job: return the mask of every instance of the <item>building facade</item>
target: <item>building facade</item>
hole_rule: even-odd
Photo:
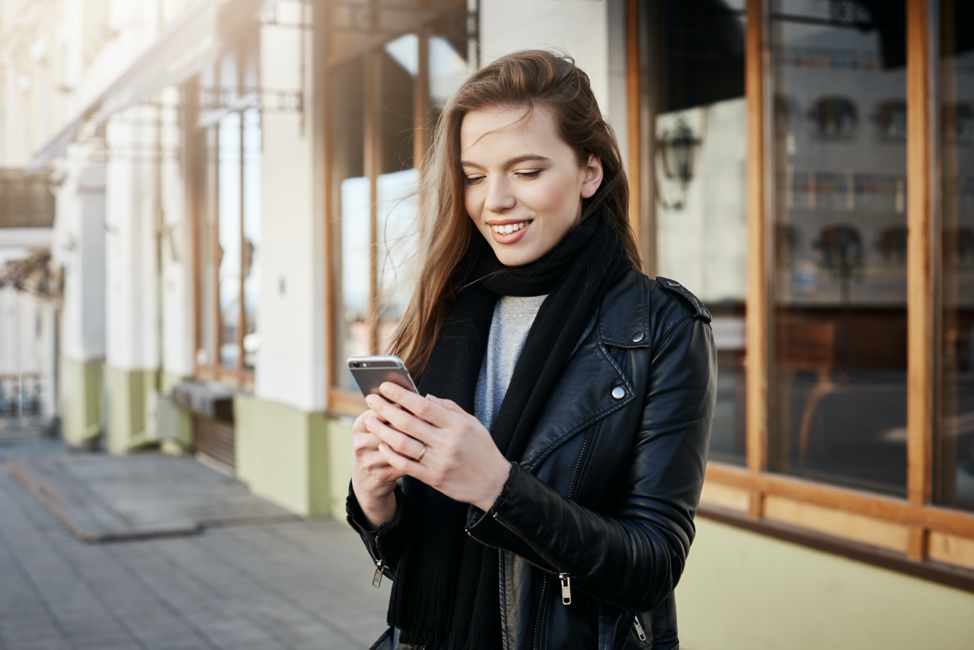
[[[589,73],[595,93],[620,138],[632,189],[631,217],[649,274],[677,278],[711,308],[719,361],[718,405],[695,545],[677,595],[686,647],[966,647],[974,632],[974,43],[964,29],[972,9],[960,0],[193,0],[5,0],[0,3],[0,166],[46,175],[57,205],[47,247],[63,276],[56,372],[63,436],[74,446],[99,441],[115,454],[154,444],[190,453],[237,477],[258,494],[301,514],[344,516],[352,419],[365,407],[344,365],[347,355],[384,351],[413,283],[418,233],[414,188],[436,119],[452,89],[477,67],[506,52],[529,47],[562,48]]]

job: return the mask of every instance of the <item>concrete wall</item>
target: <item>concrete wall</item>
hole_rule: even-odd
[[[974,594],[958,590],[753,533],[703,518],[697,518],[697,537],[692,547],[684,575],[676,591],[681,645],[689,650],[756,650],[849,649],[874,648],[911,650],[917,648],[968,649],[974,638]]]

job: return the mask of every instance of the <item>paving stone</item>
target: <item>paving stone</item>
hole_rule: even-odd
[[[185,463],[144,462],[150,480],[179,487],[173,495],[152,497],[152,490],[139,483],[136,473],[119,465],[85,465],[85,457],[62,455],[61,466],[105,502],[136,510],[145,503],[147,521],[196,501],[196,512],[224,525],[204,529],[200,535],[90,544],[79,541],[36,496],[27,491],[0,460],[0,619],[0,650],[69,647],[104,650],[127,648],[223,648],[234,650],[288,648],[325,649],[367,647],[384,629],[389,580],[378,590],[371,588],[372,565],[360,541],[344,522],[283,518],[247,519],[242,504],[254,498],[238,483],[184,458]],[[183,491],[181,481],[195,474],[203,478]],[[106,459],[126,463],[131,457]],[[235,493],[228,499],[228,484]]]
[[[134,650],[143,648],[144,646],[128,637],[121,637],[117,638],[76,639],[72,639],[75,650]]]

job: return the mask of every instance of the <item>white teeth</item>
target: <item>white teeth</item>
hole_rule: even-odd
[[[526,226],[528,222],[515,223],[498,225],[490,225],[490,228],[495,232],[501,234],[510,234],[519,230]]]

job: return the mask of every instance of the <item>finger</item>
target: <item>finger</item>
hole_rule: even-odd
[[[451,413],[435,402],[403,388],[391,382],[384,382],[380,387],[380,393],[390,401],[396,403],[419,419],[436,427],[447,427],[451,420]]]
[[[352,439],[353,449],[353,453],[358,456],[376,450],[379,442],[381,441],[376,435],[368,431],[362,432],[355,432]]]
[[[452,400],[444,398],[440,398],[430,394],[425,397],[430,400],[448,410],[464,413],[466,412]]]
[[[354,421],[352,427],[352,432],[366,432],[367,430],[364,424],[365,419],[370,416],[374,417],[375,413],[371,409],[367,409],[367,410],[361,413]]]
[[[392,448],[396,453],[406,457],[418,460],[426,453],[427,446],[422,442],[387,425],[374,417],[367,419],[366,424],[371,432],[380,440],[377,444],[385,444]]]
[[[429,479],[429,469],[420,463],[397,453],[386,444],[380,443],[378,448],[379,452],[392,467],[403,474],[406,474],[428,483]]]
[[[376,418],[387,423],[393,428],[414,438],[425,444],[431,444],[436,438],[434,427],[424,420],[403,409],[395,403],[387,401],[379,397],[374,397],[369,400],[371,408],[376,413]],[[419,398],[420,402],[425,402],[424,398]]]

